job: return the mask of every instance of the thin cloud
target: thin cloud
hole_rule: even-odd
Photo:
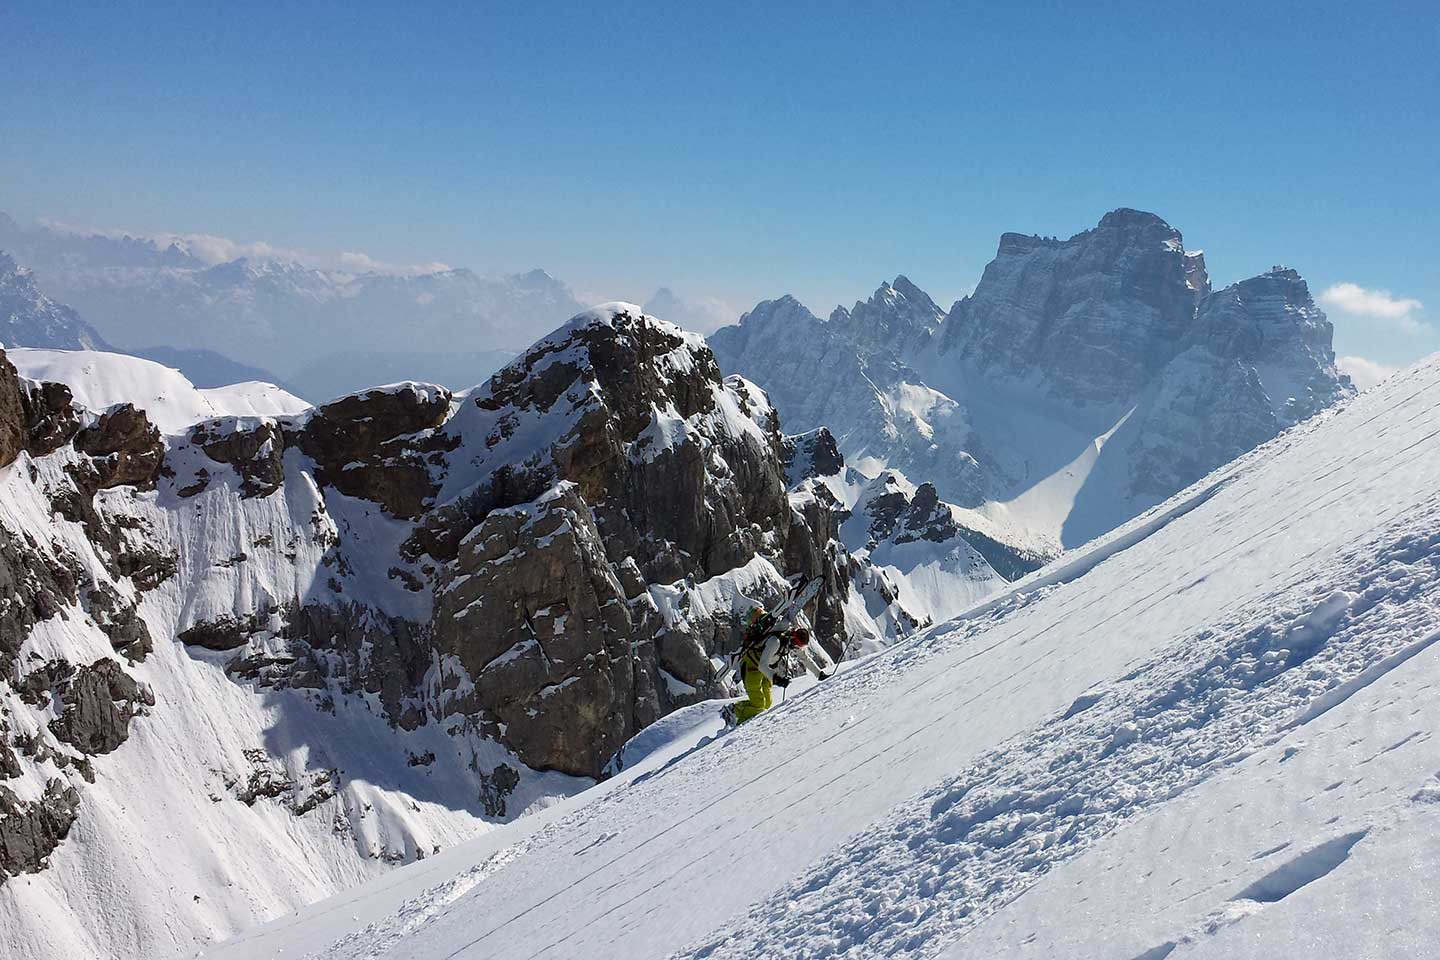
[[[1397,368],[1381,364],[1360,356],[1337,356],[1336,364],[1342,372],[1350,376],[1358,390],[1365,390],[1378,384],[1396,372]]]
[[[1320,296],[1320,301],[1327,307],[1352,316],[1387,322],[1405,333],[1419,333],[1427,329],[1427,325],[1416,316],[1423,308],[1423,303],[1417,299],[1397,297],[1387,290],[1366,288],[1352,282],[1341,282],[1328,287]]]
[[[705,334],[737,321],[741,312],[724,300],[713,297],[681,297],[668,287],[661,287],[644,303],[643,308],[647,313],[672,322],[686,329]]]
[[[38,223],[50,230],[82,236],[127,237],[150,241],[162,249],[173,244],[204,263],[212,265],[244,258],[255,260],[283,260],[318,269],[350,273],[372,273],[415,275],[451,270],[448,264],[441,262],[406,264],[383,261],[362,252],[346,251],[335,253],[321,253],[277,246],[265,241],[243,242],[220,236],[200,233],[175,233],[140,234],[118,229],[75,226],[57,221],[42,219]]]

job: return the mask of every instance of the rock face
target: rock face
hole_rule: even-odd
[[[938,353],[994,377],[1020,379],[1042,377],[1051,395],[1067,403],[1113,403],[1116,398],[1134,395],[1168,362],[1193,321],[1196,305],[1210,291],[1202,254],[1185,252],[1181,234],[1155,215],[1122,208],[1105,215],[1097,227],[1063,241],[1008,233],[1001,237],[997,257],[988,265],[975,293],[954,306],[935,345]]]
[[[501,725],[520,759],[529,765],[592,777],[633,731],[634,670],[630,650],[634,624],[619,581],[606,558],[604,546],[590,509],[574,484],[563,483],[532,504],[493,511],[465,538],[450,577],[443,581],[436,613],[436,642],[442,654],[454,654],[475,680],[476,709],[490,712]]]
[[[125,485],[148,489],[153,487],[163,467],[165,448],[157,428],[150,423],[144,412],[129,404],[122,404],[103,413],[96,422],[80,430],[74,439],[75,449],[91,458],[99,489]]]
[[[55,302],[40,292],[30,271],[19,267],[11,256],[0,250],[0,345],[82,350],[105,350],[109,348],[99,334],[71,308]]]
[[[21,387],[15,368],[4,355],[4,351],[0,348],[0,467],[8,466],[27,445],[26,415]]]
[[[1201,253],[1185,250],[1181,234],[1154,214],[1124,208],[1107,214],[1096,227],[1064,240],[1006,233],[976,289],[940,320],[932,319],[927,299],[901,277],[867,302],[822,321],[790,298],[766,302],[710,339],[724,368],[743,374],[768,390],[789,429],[830,428],[844,457],[872,479],[887,469],[934,485],[939,498],[960,510],[959,523],[999,550],[987,549],[1010,573],[1026,568],[1015,557],[1045,557],[1104,532],[1298,421],[1354,393],[1350,382],[1335,369],[1330,325],[1296,272],[1282,267],[1212,294]]]
[[[524,808],[542,774],[599,778],[613,754],[639,729],[681,706],[723,694],[720,657],[736,648],[740,622],[755,602],[774,602],[786,588],[785,575],[822,576],[827,586],[808,613],[820,639],[839,654],[878,629],[848,604],[851,584],[864,566],[835,541],[845,513],[835,499],[787,489],[786,460],[807,459],[812,474],[844,467],[831,436],[786,444],[767,396],[740,378],[725,379],[704,340],[622,303],[580,313],[480,386],[462,393],[412,382],[367,390],[294,415],[220,417],[163,432],[133,403],[86,410],[63,385],[23,380],[0,365],[0,428],[7,502],[31,505],[0,517],[0,663],[34,716],[0,738],[0,767],[30,778],[29,757],[65,789],[42,805],[15,803],[12,865],[37,870],[74,818],[63,799],[108,769],[92,759],[122,757],[135,718],[164,725],[175,706],[137,681],[119,659],[81,656],[98,641],[135,663],[160,643],[178,642],[198,666],[265,697],[286,691],[320,716],[360,710],[393,730],[427,738],[425,769],[471,790],[457,805],[497,818]],[[264,741],[215,760],[211,801],[283,802],[300,817],[335,797],[333,766],[307,770],[279,764]],[[63,621],[77,632],[72,655],[20,662],[21,644],[35,629]],[[423,855],[423,844],[399,829],[373,856],[388,863]],[[176,677],[170,694],[188,705],[193,677]],[[355,800],[354,818],[364,821],[372,800]],[[367,845],[370,826],[344,827]]]
[[[1354,392],[1344,378],[1336,375],[1332,344],[1333,326],[1312,299],[1307,284],[1293,268],[1275,267],[1268,273],[1234,284],[1206,298],[1199,306],[1193,330],[1187,336],[1186,346],[1202,346],[1216,356],[1255,368],[1280,423],[1286,427],[1314,415]]]
[[[17,874],[36,872],[45,866],[47,858],[67,836],[78,814],[79,796],[76,790],[53,778],[47,785],[43,796],[37,801],[23,802],[8,787],[0,786],[0,883]]]
[[[86,665],[57,685],[53,694],[63,706],[58,717],[49,726],[60,740],[89,755],[110,753],[128,739],[131,719],[138,713],[140,704],[145,698],[135,681],[113,660],[102,660],[92,664]]]
[[[640,726],[687,702],[712,694],[717,678],[709,657],[726,651],[734,641],[728,615],[720,628],[711,617],[695,631],[660,615],[648,585],[708,581],[762,560],[774,571],[817,573],[792,566],[803,556],[813,568],[825,561],[797,546],[803,541],[824,541],[826,533],[794,518],[787,498],[777,423],[764,397],[742,382],[724,383],[704,341],[619,303],[582,314],[538,344],[467,398],[442,430],[454,447],[440,483],[441,501],[411,544],[446,565],[441,575],[433,628],[441,655],[455,657],[475,682],[474,718],[486,729],[500,729],[526,765],[597,777],[611,755]],[[761,592],[772,596],[779,589],[773,579]]]
[[[435,385],[408,383],[339,399],[318,409],[295,435],[295,444],[317,463],[317,480],[348,495],[381,503],[393,517],[417,518],[437,490],[424,454],[440,452],[444,445],[443,438],[432,438],[427,445],[406,441],[411,435],[435,429],[448,417],[451,392]]]

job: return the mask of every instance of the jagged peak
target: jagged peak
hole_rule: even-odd
[[[761,301],[739,319],[739,325],[744,326],[748,320],[764,320],[776,315],[799,312],[810,319],[819,320],[810,310],[794,296],[788,293],[774,299]]]

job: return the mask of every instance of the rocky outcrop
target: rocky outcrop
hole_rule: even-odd
[[[21,801],[11,789],[0,785],[0,883],[18,874],[38,872],[45,866],[49,856],[67,836],[78,815],[79,796],[77,791],[60,779],[50,779],[40,800],[29,802]]]
[[[35,457],[48,455],[74,440],[81,427],[80,410],[74,405],[72,391],[63,384],[51,382],[31,383],[22,386],[22,399],[25,413],[26,449]]]
[[[332,678],[342,693],[377,695],[388,717],[401,729],[416,729],[430,719],[422,708],[422,684],[435,652],[432,625],[386,613],[361,603],[343,600],[329,603],[314,602],[284,613],[283,637],[293,642],[287,654],[262,654],[237,662],[231,672],[252,671],[265,677],[269,686],[322,687]],[[435,717],[443,716],[445,711],[436,710]]]
[[[474,680],[477,711],[503,725],[505,737],[525,764],[596,777],[606,761],[633,731],[630,724],[634,669],[630,654],[633,622],[590,510],[575,484],[565,483],[531,505],[494,511],[467,536],[449,577],[441,582],[436,617],[436,642],[442,654],[456,655]]]
[[[279,490],[284,480],[284,434],[275,420],[262,419],[257,421],[233,420],[212,421],[196,427],[191,435],[191,442],[199,446],[210,460],[233,466],[241,478],[240,492],[242,497],[265,497]]]
[[[58,717],[50,723],[50,728],[57,738],[87,755],[104,754],[113,751],[128,739],[131,719],[140,713],[141,706],[154,706],[154,698],[128,675],[117,661],[106,659],[82,667],[55,685],[51,694],[62,707]]]
[[[153,648],[153,640],[149,629],[133,601],[126,599],[112,585],[102,582],[97,582],[85,592],[87,611],[92,619],[110,640],[112,647],[132,661],[144,660]]]
[[[225,651],[239,648],[247,644],[252,636],[264,629],[269,620],[270,611],[264,610],[241,616],[226,615],[212,619],[199,621],[177,634],[176,639],[188,646],[194,646],[214,651]]]
[[[0,348],[0,469],[9,466],[27,445],[26,417],[22,391],[16,370]]]
[[[79,563],[72,565],[49,561],[40,551],[37,544],[25,534],[13,532],[0,523],[0,677],[8,677],[13,670],[21,645],[35,624],[59,615],[66,607],[78,601]]]
[[[844,469],[844,461],[834,437],[828,428],[821,427],[807,433],[788,436],[784,438],[783,452],[788,482],[792,486],[810,478],[837,475]]]
[[[345,397],[319,408],[296,433],[291,441],[317,463],[316,480],[348,495],[380,503],[393,516],[411,519],[418,517],[438,491],[429,458],[442,456],[449,440],[435,432],[449,414],[451,395],[445,388],[426,384],[406,383]]]
[[[91,457],[95,488],[102,489],[123,485],[132,485],[142,489],[152,489],[163,468],[165,449],[159,430],[149,421],[144,412],[127,403],[107,410],[92,424],[81,429],[74,439],[75,449]]]

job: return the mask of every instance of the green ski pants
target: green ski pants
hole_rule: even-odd
[[[772,706],[772,681],[757,669],[746,666],[743,672],[742,680],[748,699],[737,704],[735,710],[737,722],[743,723]]]

